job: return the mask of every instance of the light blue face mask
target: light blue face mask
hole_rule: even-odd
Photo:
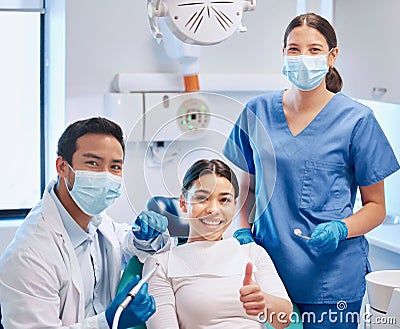
[[[70,167],[75,174],[75,181],[72,190],[68,189],[68,185],[66,179],[64,180],[68,190],[71,197],[83,212],[91,216],[99,214],[108,207],[120,196],[121,192],[122,177],[113,175],[107,171],[102,172],[98,172],[82,170],[75,170],[71,167]]]
[[[301,90],[306,91],[312,90],[319,86],[329,70],[327,63],[327,57],[331,51],[330,51],[325,55],[314,55],[284,56],[284,62],[282,72],[285,76],[287,76],[290,82],[294,84],[297,88]]]

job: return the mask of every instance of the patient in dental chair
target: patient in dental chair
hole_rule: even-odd
[[[265,328],[265,324],[261,321],[262,315],[275,328],[284,328],[290,324],[289,314],[292,310],[292,305],[282,282],[270,258],[264,249],[254,243],[242,245],[234,238],[223,239],[223,234],[230,225],[235,214],[239,188],[237,179],[233,171],[221,160],[199,160],[190,167],[184,176],[180,204],[181,209],[188,217],[190,221],[189,235],[187,243],[175,247],[168,251],[155,254],[146,260],[143,270],[144,273],[157,262],[161,264],[149,282],[149,293],[155,297],[157,311],[146,323],[148,329],[231,328],[240,329]]]

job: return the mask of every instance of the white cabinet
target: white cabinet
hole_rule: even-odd
[[[400,51],[400,22],[399,18],[400,0],[336,0],[335,5],[335,16],[334,23],[338,38],[339,56],[336,65],[344,81],[343,92],[352,97],[389,102],[400,103],[400,61],[399,57]]]

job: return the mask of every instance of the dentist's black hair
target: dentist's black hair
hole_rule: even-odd
[[[234,187],[234,198],[236,199],[239,194],[239,186],[237,178],[235,174],[229,166],[222,161],[218,159],[206,160],[207,159],[202,159],[197,161],[187,170],[183,179],[182,189],[181,192],[186,199],[188,189],[189,190],[194,182],[202,176],[210,173],[211,172],[217,176],[226,178]]]
[[[287,40],[288,36],[293,29],[297,27],[305,25],[313,28],[319,31],[325,38],[327,42],[329,49],[337,48],[337,39],[335,31],[332,25],[324,18],[314,13],[308,13],[297,16],[293,19],[289,24],[286,29],[284,36],[283,43],[285,49],[287,45]],[[342,88],[343,84],[342,78],[336,68],[332,67],[329,67],[329,70],[326,76],[326,88],[330,91],[334,93],[340,92]]]
[[[124,156],[125,154],[125,145],[123,132],[121,127],[117,124],[105,118],[99,117],[95,117],[87,119],[74,122],[68,126],[59,139],[58,144],[57,155],[62,157],[65,160],[72,166],[72,159],[73,155],[76,151],[76,142],[78,138],[84,135],[89,134],[94,134],[109,135],[115,137],[118,141],[122,148]]]

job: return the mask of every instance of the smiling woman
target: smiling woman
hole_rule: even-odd
[[[216,160],[200,160],[193,165],[187,172],[185,176],[180,199],[180,206],[183,212],[189,215],[190,223],[189,237],[188,242],[210,240],[221,240],[223,234],[229,226],[235,213],[236,205],[236,200],[239,189],[236,177],[230,169],[220,161]]]
[[[264,314],[267,321],[277,328],[284,328],[290,324],[288,315],[292,310],[291,302],[270,258],[264,249],[254,243],[242,245],[234,238],[223,239],[223,234],[229,226],[235,214],[236,202],[239,192],[238,181],[233,171],[221,160],[199,160],[192,165],[185,174],[180,199],[180,207],[190,220],[190,227],[188,243],[174,247],[169,251],[163,252],[146,259],[143,270],[146,273],[157,261],[160,265],[149,283],[149,293],[154,296],[156,303],[156,312],[146,323],[147,329],[158,328],[180,329],[205,327],[210,328],[230,327],[240,329],[265,328],[264,321],[259,318],[259,314]]]

